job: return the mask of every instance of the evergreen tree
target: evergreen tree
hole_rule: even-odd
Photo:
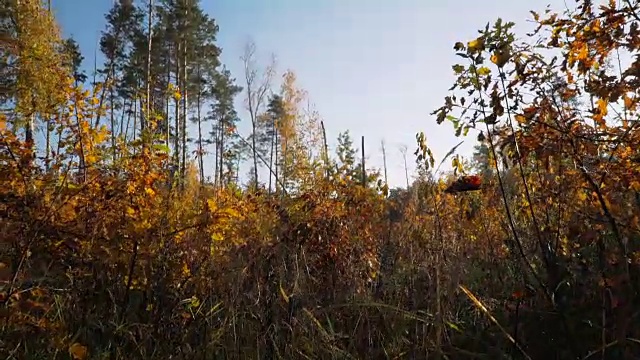
[[[78,84],[82,84],[87,80],[87,76],[85,71],[81,69],[82,64],[84,60],[84,56],[82,54],[79,46],[77,42],[72,38],[68,38],[63,42],[62,47],[62,52],[66,55],[66,59],[67,65],[71,69],[72,75],[77,85]]]
[[[216,76],[212,91],[215,100],[212,104],[211,108],[210,117],[214,122],[213,128],[211,134],[216,145],[216,178],[221,186],[228,184],[231,180],[237,177],[235,171],[237,162],[242,155],[242,151],[243,147],[237,144],[241,141],[236,130],[239,119],[233,103],[235,96],[243,89],[235,83],[235,79],[231,77],[230,72],[223,68]]]
[[[263,154],[269,153],[269,166],[271,170],[269,175],[269,190],[271,191],[273,183],[277,185],[279,172],[278,167],[280,163],[278,160],[279,152],[278,150],[281,146],[281,137],[278,132],[279,126],[279,122],[281,122],[284,116],[284,105],[282,97],[277,94],[273,94],[269,100],[266,115],[260,123],[261,127],[259,144],[262,144],[261,148]]]
[[[112,143],[115,152],[115,138],[123,129],[122,120],[116,125],[118,115],[131,100],[133,86],[130,71],[125,73],[126,66],[132,46],[142,32],[142,22],[144,18],[143,12],[129,1],[120,0],[114,3],[113,7],[106,15],[107,25],[100,38],[100,49],[106,59],[103,69],[98,70],[98,74],[102,75],[105,83],[100,99],[101,104],[107,102],[111,110],[109,114],[109,121],[112,134]],[[101,120],[99,115],[94,125],[99,126]],[[125,117],[120,117],[123,121]]]
[[[338,135],[336,153],[338,158],[333,171],[334,178],[341,179],[348,182],[361,184],[363,175],[362,172],[362,159],[357,158],[358,149],[354,147],[353,141],[350,132],[347,130]],[[366,185],[370,186],[376,182],[380,176],[380,172],[372,169],[366,169]]]

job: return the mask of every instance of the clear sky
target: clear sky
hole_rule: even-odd
[[[414,168],[415,134],[424,131],[438,161],[461,139],[454,138],[451,124],[437,125],[430,112],[440,106],[454,80],[451,68],[458,60],[453,51],[455,41],[465,42],[477,36],[477,30],[498,18],[516,22],[516,32],[521,35],[531,29],[529,10],[543,11],[548,3],[555,10],[564,10],[564,1],[556,0],[538,1],[510,0],[393,0],[201,0],[201,5],[219,24],[218,44],[222,49],[222,60],[239,81],[242,77],[240,57],[245,43],[251,37],[255,42],[262,62],[266,64],[271,53],[277,56],[279,73],[290,68],[297,74],[299,85],[309,92],[309,97],[324,120],[331,148],[339,132],[349,129],[357,146],[364,135],[368,165],[382,167],[381,139],[386,142],[389,179],[390,186],[405,186],[402,156],[398,147],[403,144],[408,147],[408,162],[411,174]],[[85,56],[87,65],[92,67],[94,51],[101,31],[105,27],[104,15],[113,4],[113,0],[51,0],[65,37],[71,35],[78,41]],[[248,135],[248,120],[239,97],[237,104],[240,115],[245,122],[239,132]],[[475,134],[471,132],[460,150],[468,153],[475,142]]]

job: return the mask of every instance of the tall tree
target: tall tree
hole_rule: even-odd
[[[258,174],[259,138],[261,137],[259,133],[259,117],[265,104],[267,93],[270,88],[272,79],[275,71],[275,60],[272,58],[271,64],[261,71],[256,67],[256,47],[255,42],[251,41],[246,44],[243,56],[241,58],[244,69],[245,91],[245,105],[250,117],[252,125],[251,141],[253,157],[253,182],[257,185],[259,182]]]
[[[174,166],[179,169],[181,174],[186,170],[188,147],[188,132],[187,121],[192,110],[196,110],[196,120],[198,116],[198,109],[201,108],[208,94],[203,88],[212,82],[212,78],[219,63],[218,58],[220,50],[215,44],[218,27],[214,20],[204,13],[198,0],[162,0],[157,8],[159,32],[163,34],[166,45],[165,53],[159,63],[165,64],[165,73],[164,77],[169,86],[173,89],[174,110],[173,123]],[[166,137],[168,141],[170,131],[167,121]],[[169,119],[169,104],[166,104],[167,119]],[[188,94],[196,94],[189,98]]]
[[[333,171],[334,178],[339,179],[348,183],[362,184],[363,172],[362,163],[362,159],[357,157],[358,151],[362,149],[355,148],[350,132],[347,130],[338,135],[336,153],[338,158]],[[365,173],[366,177],[366,185],[370,186],[375,183],[380,176],[380,172],[373,169],[366,169]]]
[[[277,94],[273,94],[269,100],[266,116],[262,120],[260,123],[262,129],[261,133],[262,135],[260,143],[269,144],[269,165],[270,169],[269,178],[269,192],[272,188],[272,180],[275,180],[276,185],[278,182],[278,159],[281,136],[279,136],[278,130],[281,122],[285,114],[284,106],[282,97]]]
[[[85,82],[87,78],[85,71],[81,69],[84,58],[81,53],[79,46],[73,38],[68,38],[61,43],[60,51],[63,55],[63,61],[66,67],[70,69],[74,84],[76,87]],[[48,171],[49,167],[51,153],[51,132],[54,130],[52,125],[51,118],[47,116],[46,123],[45,152],[45,166]],[[58,130],[58,152],[60,147],[61,127]]]
[[[121,95],[127,95],[126,88],[132,85],[124,80],[123,73],[126,67],[126,62],[130,54],[131,46],[142,31],[141,27],[144,16],[143,12],[130,1],[118,0],[106,15],[107,25],[100,38],[100,50],[105,55],[106,61],[103,68],[97,72],[103,76],[105,84],[100,97],[100,103],[108,101],[110,109],[109,115],[112,134],[112,144],[115,148],[116,124],[117,111],[123,110],[124,103]],[[95,126],[99,125],[101,119],[99,114],[95,121]],[[108,96],[108,100],[104,99]]]
[[[205,124],[213,118],[210,116],[203,116],[203,108],[207,102],[214,101],[217,94],[216,88],[220,86],[218,79],[220,62],[219,60],[220,50],[213,41],[218,30],[217,24],[213,21],[207,18],[196,30],[197,45],[192,52],[193,58],[193,62],[192,69],[189,75],[192,97],[192,105],[195,109],[195,114],[191,119],[197,126],[197,134],[195,154],[198,160],[199,171],[201,182],[204,182],[204,157],[207,153],[206,146],[214,142],[210,139],[205,137],[202,129]]]
[[[58,106],[64,102],[64,93],[59,85],[65,83],[69,75],[68,68],[65,63],[63,52],[59,51],[62,46],[58,28],[50,12],[38,0],[18,0],[14,1],[3,1],[0,5],[0,26],[4,42],[0,50],[1,100],[3,105],[13,115],[9,120],[15,127],[24,127],[25,141],[33,147],[29,162],[35,158],[34,135],[37,118],[46,119],[56,113]]]
[[[219,185],[223,186],[230,182],[236,175],[232,172],[236,168],[235,164],[241,155],[240,150],[243,148],[238,145],[240,139],[236,129],[239,119],[233,103],[236,95],[243,90],[241,87],[235,84],[235,79],[231,77],[230,72],[223,68],[217,75],[212,90],[215,100],[212,104],[210,116],[215,122],[213,128],[212,134],[217,149],[216,154],[217,180]]]
[[[279,145],[280,149],[279,159],[281,176],[281,183],[291,191],[312,184],[316,174],[316,170],[323,166],[322,155],[322,132],[318,114],[310,109],[307,92],[298,87],[295,72],[288,70],[283,76],[280,92],[282,100],[282,114],[277,125],[277,130],[280,137]]]

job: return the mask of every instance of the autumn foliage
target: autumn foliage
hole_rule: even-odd
[[[454,193],[471,191],[475,191],[480,189],[482,184],[482,180],[480,176],[476,175],[466,175],[460,177],[448,186],[445,190],[446,193]]]
[[[0,354],[8,358],[134,359],[283,358],[530,358],[635,358],[640,352],[640,167],[639,97],[640,4],[628,0],[600,5],[584,0],[567,14],[531,12],[538,29],[523,40],[517,40],[510,24],[500,20],[486,26],[478,38],[453,46],[463,61],[453,66],[457,79],[443,106],[434,112],[437,122],[452,121],[459,137],[475,131],[485,151],[474,164],[455,156],[453,174],[441,174],[423,133],[418,135],[416,155],[422,175],[405,190],[376,186],[377,173],[353,162],[354,151],[342,151],[340,165],[324,151],[317,113],[307,117],[300,108],[303,92],[295,88],[295,75],[286,72],[282,93],[258,119],[271,128],[271,161],[255,148],[247,158],[273,166],[268,185],[258,180],[243,188],[233,166],[241,157],[225,144],[238,140],[233,110],[218,107],[217,149],[222,149],[214,181],[203,179],[202,140],[197,164],[180,158],[179,137],[171,155],[167,104],[176,103],[178,121],[184,92],[195,102],[194,88],[135,89],[133,132],[116,131],[111,82],[82,86],[60,44],[54,21],[37,0],[5,5],[20,28],[2,49],[19,61],[0,68],[9,80],[0,126]],[[36,148],[33,132],[40,123],[47,129],[46,150]]]

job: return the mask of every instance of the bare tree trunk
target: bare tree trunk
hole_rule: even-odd
[[[110,88],[109,100],[110,104],[110,117],[111,133],[111,137],[113,161],[115,162],[116,158],[116,142],[115,119],[115,115],[114,110],[115,112],[114,101],[115,103],[114,94],[114,90],[112,85]]]
[[[236,161],[236,169],[235,180],[235,184],[237,185],[239,184],[239,180],[240,164],[240,157],[238,157]]]
[[[220,150],[220,145],[219,126],[217,127],[213,126],[213,132],[215,147],[214,168],[214,186],[217,190],[219,183],[219,173],[218,169]]]
[[[323,156],[325,164],[326,170],[325,168],[326,179],[328,180],[330,175],[329,170],[330,167],[329,160],[328,146],[327,142],[326,129],[323,121],[321,121],[321,125],[323,137]]]
[[[82,175],[81,179],[83,183],[86,182],[87,177],[87,173],[85,164],[84,147],[84,138],[81,131],[80,126],[80,121],[77,103],[74,101],[74,114],[76,118],[76,124],[78,128],[77,129],[79,136],[80,149],[79,160],[79,166]],[[78,83],[77,79],[73,83],[77,89]]]
[[[51,121],[50,117],[47,117],[46,124],[46,133],[45,154],[45,169],[48,173],[49,169],[50,160],[51,146],[50,144],[51,140]],[[50,2],[49,5],[50,7]]]
[[[32,114],[28,118],[27,124],[25,126],[25,140],[29,147],[29,154],[27,158],[27,165],[31,165],[35,157],[34,137],[35,125],[35,109],[32,109]]]
[[[361,138],[361,143],[362,163],[362,185],[366,187],[367,183],[366,173],[365,164],[365,140],[363,135]]]
[[[201,184],[204,185],[205,180],[204,175],[203,155],[204,155],[203,143],[202,134],[201,108],[201,100],[202,90],[199,86],[196,102],[197,114],[196,113],[198,128],[198,155]],[[200,72],[200,66],[198,63],[197,75],[199,80],[201,75]]]
[[[121,134],[123,137],[123,142],[124,140],[125,144],[128,138],[129,127],[132,115],[132,112],[135,117],[136,107],[136,102],[135,97],[131,103],[129,103],[129,110],[127,116],[126,122],[123,121],[122,125],[121,126]]]
[[[261,82],[256,84],[258,72],[255,66],[255,52],[256,50],[255,43],[250,42],[245,46],[245,50],[241,59],[244,65],[246,88],[246,98],[247,106],[252,124],[252,148],[254,171],[254,176],[255,186],[259,184],[258,173],[257,133],[258,127],[258,117],[268,89],[269,89],[275,66],[274,61],[263,71]]]
[[[134,102],[134,114],[133,119],[134,117],[132,132],[133,130],[132,139],[134,142],[136,138],[137,129],[139,106],[139,104],[141,109],[141,104],[139,101],[139,99],[135,99]]]
[[[220,189],[225,185],[224,180],[224,157],[225,153],[224,138],[225,126],[224,115],[222,115],[219,122],[220,139],[219,158],[219,164],[218,171],[219,169]]]
[[[151,84],[151,59],[153,31],[152,27],[153,19],[153,0],[149,0],[148,5],[148,47],[146,75],[146,111],[145,118],[150,118],[151,90],[150,92]],[[145,121],[141,119],[141,131],[144,131],[146,127]]]
[[[123,109],[119,123],[118,137],[122,136],[124,135],[125,117],[129,118],[131,113],[131,104],[125,99],[123,103]]]
[[[51,117],[47,115],[46,126],[46,134],[45,155],[45,169],[48,173],[49,170],[50,158],[51,147],[50,143],[51,133]],[[51,7],[51,0],[48,0],[48,11],[50,16],[52,16]]]
[[[284,195],[286,192],[286,184],[288,173],[287,165],[288,146],[288,142],[289,136],[288,136],[284,138],[284,147],[282,153],[282,165],[281,163],[282,169],[282,194]]]
[[[407,154],[407,149],[406,145],[403,145],[400,150],[403,155],[404,163],[405,176],[406,180],[406,184],[407,190],[409,187],[409,183],[408,170],[406,154]]]
[[[170,97],[166,97],[165,102],[166,109],[165,122],[165,135],[164,133],[165,140],[165,144],[169,149],[170,143]],[[167,71],[167,79],[166,77],[167,84],[171,84],[171,74],[170,57],[168,56],[165,64]]]
[[[277,185],[279,170],[278,172],[279,163],[280,163],[278,159],[278,134],[277,125],[274,131],[274,179],[276,183],[274,185],[275,189],[277,189],[278,183]]]
[[[183,40],[183,72],[182,87],[184,94],[183,98],[182,125],[182,153],[181,168],[182,188],[184,188],[184,181],[186,174],[186,164],[187,142],[187,129],[188,113],[187,109],[188,105],[188,92],[187,85],[188,81],[187,77],[188,75],[187,70],[187,59],[188,53],[187,48],[187,44],[186,40]],[[188,6],[185,6],[185,22],[188,21]]]
[[[384,175],[385,183],[386,184],[388,185],[387,167],[386,156],[386,149],[384,140],[385,139],[381,140],[381,148],[383,156]]]
[[[276,146],[275,140],[276,134],[276,128],[275,124],[276,120],[275,118],[272,118],[272,130],[271,139],[269,167],[273,170],[274,160],[274,149]],[[273,174],[270,170],[269,175],[269,194],[271,194],[272,190],[272,184]]]
[[[176,171],[180,169],[180,108],[180,101],[178,97],[175,97],[175,110],[174,127],[175,125],[174,134],[174,166],[176,167]],[[176,87],[181,91],[179,77],[180,79],[180,63],[179,59],[180,49],[180,44],[178,41],[177,44],[175,54],[175,64],[176,68],[175,73],[175,79]]]

